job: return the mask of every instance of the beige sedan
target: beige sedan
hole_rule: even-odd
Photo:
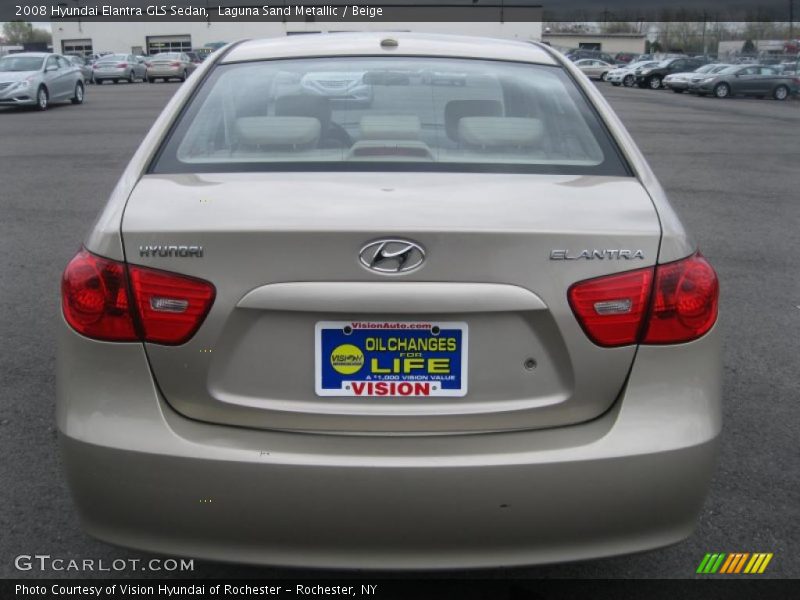
[[[156,79],[161,79],[166,82],[172,79],[178,79],[183,82],[197,67],[186,53],[174,52],[162,53],[154,56],[146,63],[147,67],[146,78],[149,83],[154,83]]]
[[[616,68],[616,66],[601,60],[595,59],[580,59],[573,64],[591,79],[599,79],[605,81],[608,73],[612,70]]]

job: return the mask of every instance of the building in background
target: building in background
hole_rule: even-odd
[[[595,33],[555,33],[545,32],[542,36],[541,40],[555,48],[564,50],[571,49],[579,49],[603,52],[613,56],[618,53],[640,54],[645,52],[645,44],[646,38],[645,34],[631,33],[611,33],[607,34]]]
[[[728,59],[741,56],[755,56],[762,57],[792,55],[797,53],[797,45],[785,40],[752,40],[749,51],[746,47],[748,41],[737,40],[735,41],[719,41],[717,54],[719,59]]]

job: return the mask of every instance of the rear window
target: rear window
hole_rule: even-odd
[[[273,170],[427,170],[524,172],[629,175],[619,153],[592,108],[568,74],[560,67],[478,60],[391,57],[279,60],[220,65],[210,74],[179,119],[151,167],[153,173],[225,172]]]

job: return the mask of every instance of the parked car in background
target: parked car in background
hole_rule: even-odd
[[[52,102],[70,101],[74,104],[80,104],[84,102],[85,84],[81,69],[65,57],[57,54],[28,52],[9,55],[0,58],[0,106],[30,106],[42,111],[46,110]]]
[[[301,77],[300,86],[308,93],[321,96],[336,104],[352,104],[368,106],[372,103],[374,86],[364,82],[365,71],[311,71],[306,73]],[[453,71],[429,69],[419,73],[422,82],[431,85],[466,86],[466,74],[462,71]],[[398,77],[390,72],[384,72],[379,75],[388,79]],[[407,80],[409,75],[404,75]]]
[[[615,60],[610,54],[600,51],[581,49],[573,49],[566,52],[565,54],[570,60],[574,62],[581,59],[592,59],[601,60],[604,62],[611,64],[615,64]]]
[[[66,55],[66,56],[69,61],[80,69],[86,83],[93,83],[93,70],[92,65],[88,59],[76,54]]]
[[[726,98],[738,95],[765,97],[769,96],[777,100],[785,100],[792,94],[797,92],[800,81],[797,76],[784,74],[772,67],[756,65],[735,65],[701,78],[693,78],[690,82],[690,90],[700,95],[712,94],[718,98]]]
[[[171,79],[178,79],[183,82],[197,67],[186,53],[172,52],[168,53],[162,53],[152,56],[146,70],[146,77],[148,82],[152,83],[161,78],[165,83]]]
[[[107,542],[165,555],[188,554],[206,559],[311,568],[404,569],[481,568],[588,559],[672,545],[690,535],[705,502],[720,446],[722,402],[721,328],[716,326],[719,284],[714,270],[684,229],[650,167],[602,95],[569,60],[542,44],[399,32],[389,34],[403,55],[373,32],[244,41],[206,61],[169,102],[121,176],[100,218],[62,274],[60,316],[52,320],[58,340],[56,411],[61,463],[84,529]],[[375,88],[371,107],[333,107],[321,96],[272,84],[277,80],[321,79],[326,75]],[[437,87],[412,73],[466,73],[468,86]]]
[[[113,81],[115,84],[125,80],[129,83],[134,83],[138,80],[143,81],[145,77],[146,68],[143,61],[140,62],[133,54],[110,54],[102,57],[95,62],[93,66],[93,74],[95,83],[99,85],[107,81]]]
[[[623,85],[626,87],[632,87],[635,82],[635,69],[653,67],[658,65],[659,61],[647,60],[649,61],[639,61],[626,65],[618,67],[610,71],[605,80],[615,86]]]
[[[708,74],[717,73],[730,66],[727,64],[708,64],[697,68],[693,71],[681,73],[672,73],[665,76],[663,80],[663,84],[666,88],[670,89],[676,93],[681,93],[688,91],[691,78],[703,77]]]
[[[635,81],[638,86],[643,88],[658,89],[662,88],[663,78],[670,74],[692,71],[702,66],[703,62],[697,59],[679,57],[666,59],[654,67],[640,68],[635,71]]]
[[[91,54],[88,58],[90,63],[93,64],[98,60],[103,57],[114,53],[107,51],[101,51],[103,52],[99,52]]]
[[[573,64],[591,79],[597,79],[605,81],[608,73],[612,70],[616,68],[615,65],[596,59],[579,59]]]
[[[198,65],[202,63],[203,59],[199,53],[195,51],[190,51],[185,53],[193,64]]]
[[[620,52],[614,55],[614,60],[617,65],[625,65],[629,64],[638,60],[639,55],[629,52]]]

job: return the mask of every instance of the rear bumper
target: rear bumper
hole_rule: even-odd
[[[612,409],[603,416],[585,424],[538,431],[492,434],[419,437],[343,436],[270,432],[206,424],[180,417],[161,399],[153,383],[141,345],[94,343],[62,325],[59,354],[58,419],[63,457],[70,487],[86,531],[105,541],[150,551],[237,562],[314,567],[394,568],[441,568],[516,565],[592,558],[654,548],[679,541],[689,535],[706,494],[715,459],[720,423],[720,367],[717,329],[689,345],[641,348],[625,391]]]
[[[159,78],[164,77],[179,78],[183,76],[184,70],[180,67],[163,67],[159,68],[149,67],[146,73],[146,77]]]
[[[111,80],[118,79],[126,79],[129,75],[131,71],[129,69],[119,68],[120,69],[104,70],[94,70],[93,75],[94,79]]]

